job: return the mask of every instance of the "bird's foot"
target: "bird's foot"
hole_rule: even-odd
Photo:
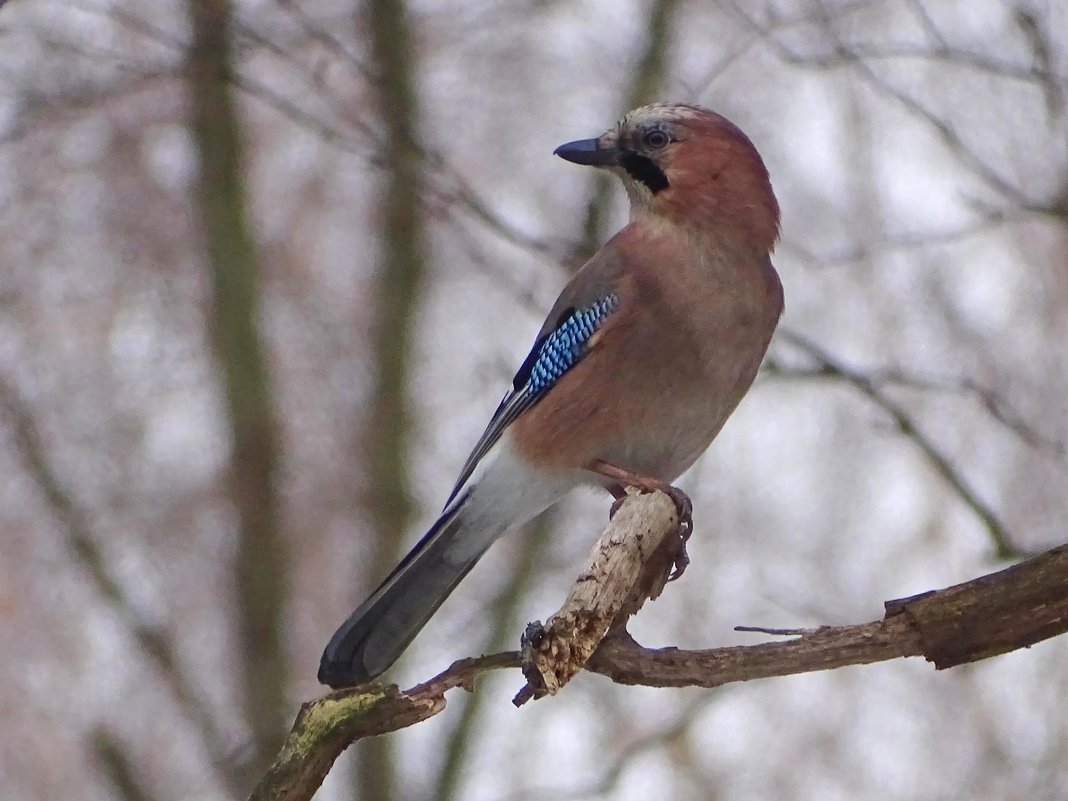
[[[675,504],[678,517],[678,526],[679,548],[674,561],[674,568],[667,581],[675,581],[681,577],[690,563],[690,559],[687,551],[687,543],[693,531],[692,502],[686,493],[676,487],[669,485],[664,491]]]
[[[665,493],[672,501],[676,508],[678,532],[680,543],[673,570],[669,580],[673,581],[681,577],[690,562],[686,548],[686,544],[693,530],[692,514],[693,510],[692,502],[685,492],[665,481],[635,473],[600,460],[595,460],[589,464],[589,469],[614,480],[608,489],[615,499],[610,509],[611,520],[627,496],[624,487],[633,487],[644,493],[659,491]]]
[[[609,511],[609,521],[613,520],[615,515],[627,497],[627,493],[623,485],[616,483],[612,483],[606,487],[614,499]]]

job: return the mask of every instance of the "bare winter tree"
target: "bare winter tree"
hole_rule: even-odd
[[[647,789],[685,798],[1063,798],[1068,791],[1066,691],[1063,627],[1067,415],[1068,189],[1066,11],[1057,4],[882,2],[504,4],[172,3],[61,5],[14,0],[0,9],[0,555],[5,743],[0,769],[11,797],[176,798],[308,797],[347,744],[366,750],[334,767],[317,798],[628,798]],[[314,678],[319,652],[333,628],[427,527],[567,275],[624,220],[621,193],[551,158],[560,142],[597,134],[625,109],[652,98],[701,102],[739,123],[765,155],[784,214],[776,257],[788,308],[761,377],[705,458],[680,482],[696,506],[690,570],[632,618],[600,643],[561,646],[551,622],[605,525],[608,502],[592,494],[570,499],[532,529],[498,543],[387,678],[408,689],[325,694]],[[550,627],[525,656],[517,650],[528,620]],[[536,700],[513,708],[525,661]],[[738,680],[877,661],[751,683]],[[300,708],[301,752],[286,738]],[[652,515],[657,495],[628,502]],[[554,648],[591,659],[545,659]]]

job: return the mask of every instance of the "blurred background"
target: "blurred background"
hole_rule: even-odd
[[[558,143],[599,134],[629,108],[652,99],[694,101],[722,112],[747,132],[765,157],[784,213],[777,262],[788,309],[760,380],[706,456],[681,482],[696,504],[690,570],[630,626],[642,644],[700,647],[760,641],[733,625],[806,626],[875,620],[885,600],[963,581],[1064,541],[1068,506],[1068,45],[1068,7],[1056,0],[501,1],[151,0],[144,2],[12,0],[0,12],[0,653],[0,784],[5,798],[164,801],[242,798],[274,754],[300,703],[323,692],[314,676],[326,638],[430,523],[566,277],[626,219],[620,188],[551,155]],[[418,799],[969,799],[1054,801],[1068,796],[1068,639],[939,674],[919,659],[699,691],[624,688],[585,674],[555,698],[513,709],[518,672],[494,674],[427,723],[351,748],[318,794],[323,801]],[[577,495],[524,532],[498,543],[417,640],[391,678],[410,686],[464,656],[515,646],[526,622],[553,612],[606,519],[608,497]]]

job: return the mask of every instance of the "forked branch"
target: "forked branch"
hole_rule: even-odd
[[[647,649],[634,642],[624,628],[625,621],[641,604],[661,591],[677,545],[675,505],[660,493],[628,497],[601,537],[565,606],[539,632],[549,632],[552,646],[460,660],[434,678],[408,690],[372,685],[334,692],[303,705],[279,757],[249,797],[254,801],[302,801],[314,795],[338,755],[355,740],[397,730],[426,719],[446,708],[445,692],[460,685],[471,692],[478,677],[491,670],[523,667],[526,674],[550,679],[550,683],[524,688],[523,696],[536,697],[557,691],[579,668],[604,675],[619,683],[659,687],[704,687],[922,655],[940,670],[1022,648],[1068,631],[1068,545],[1063,545],[1008,568],[953,587],[886,602],[884,619],[856,625],[818,627],[784,641],[703,650]]]

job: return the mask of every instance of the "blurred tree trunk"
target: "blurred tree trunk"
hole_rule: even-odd
[[[259,264],[247,222],[243,164],[243,139],[229,80],[232,67],[231,33],[231,7],[227,0],[191,0],[192,44],[188,64],[189,96],[195,142],[199,159],[196,192],[197,211],[212,278],[211,321],[214,353],[226,400],[232,445],[229,473],[231,497],[240,522],[235,556],[241,677],[245,711],[252,734],[254,752],[238,769],[237,781],[248,787],[279,747],[286,725],[285,690],[287,681],[282,639],[282,620],[287,582],[286,557],[281,535],[276,480],[279,440],[268,368],[257,320],[260,307]]]
[[[404,0],[370,0],[363,11],[377,81],[375,97],[385,136],[384,175],[377,198],[379,247],[372,341],[375,364],[375,386],[364,430],[366,469],[365,505],[372,524],[369,534],[371,549],[367,566],[369,583],[373,585],[389,571],[398,559],[413,510],[409,487],[408,455],[410,435],[410,409],[408,380],[416,334],[416,320],[425,272],[424,223],[421,199],[423,165],[417,141],[419,111],[416,82],[416,58]],[[376,738],[360,744],[357,761],[359,798],[369,801],[388,801],[395,796],[395,768],[390,738]]]

